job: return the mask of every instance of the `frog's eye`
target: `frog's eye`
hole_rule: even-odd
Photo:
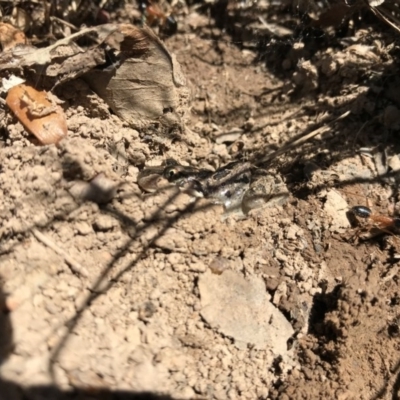
[[[178,175],[178,170],[176,168],[172,167],[168,168],[167,167],[164,171],[164,177],[169,180],[171,180],[177,177]]]

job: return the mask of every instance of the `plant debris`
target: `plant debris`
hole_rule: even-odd
[[[26,84],[20,84],[11,88],[8,92],[6,102],[8,106],[19,120],[29,132],[33,134],[39,141],[42,145],[56,144],[67,135],[67,125],[64,113],[61,107],[56,102],[57,98],[49,92],[39,91],[32,87]]]

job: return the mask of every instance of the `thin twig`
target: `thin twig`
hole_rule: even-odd
[[[361,132],[370,121],[366,121],[360,128],[356,133],[353,141],[353,147],[354,147],[357,141],[358,137]]]
[[[80,29],[76,27],[76,26],[66,21],[55,16],[50,16],[50,20],[59,22],[60,23],[72,29],[72,30],[77,31]]]
[[[379,8],[373,7],[371,5],[370,9],[374,14],[385,22],[393,28],[400,34],[400,30],[399,26],[395,25],[389,18],[389,17],[393,19],[397,24],[400,24],[400,21],[388,12],[383,8],[382,7],[378,9]]]
[[[68,264],[72,271],[73,272],[83,277],[88,277],[88,273],[85,267],[82,266],[69,255],[54,242],[49,238],[44,235],[36,229],[32,229],[32,232],[36,239],[51,249],[60,256],[63,257],[64,261]]]

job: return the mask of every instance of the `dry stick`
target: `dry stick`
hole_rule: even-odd
[[[109,36],[118,30],[118,26],[115,24],[104,24],[100,30],[99,27],[92,27],[83,29],[71,35],[59,40],[53,44],[47,47],[43,48],[39,48],[29,52],[23,56],[19,66],[30,66],[34,64],[43,65],[52,61],[50,55],[51,51],[55,49],[60,46],[69,46],[73,40],[77,40],[87,34],[92,33],[97,33],[99,37],[98,42],[99,45],[105,41]]]
[[[353,142],[353,146],[355,146],[357,140],[359,135],[361,132],[370,121],[366,121],[360,128],[357,132],[354,138]]]
[[[287,144],[266,157],[258,163],[263,163],[268,162],[280,155],[286,152],[295,147],[304,143],[308,140],[316,136],[325,132],[331,128],[328,126],[323,126],[296,140]],[[348,111],[343,114],[334,120],[329,123],[334,123],[347,117],[352,111]]]
[[[60,23],[74,30],[74,31],[78,31],[79,29],[74,25],[62,19],[55,16],[50,16],[50,20],[59,22]]]
[[[65,261],[69,266],[73,272],[83,277],[88,277],[88,273],[86,269],[82,266],[69,255],[54,242],[36,229],[32,229],[32,232],[36,239],[51,249],[65,260]]]
[[[374,14],[385,22],[393,28],[398,32],[400,33],[400,28],[392,22],[389,18],[389,17],[393,19],[396,23],[400,24],[400,21],[383,8],[378,9],[378,8],[370,6],[370,9]]]

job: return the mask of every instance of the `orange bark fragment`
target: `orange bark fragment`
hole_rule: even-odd
[[[54,102],[51,94],[44,91],[39,91],[31,86],[24,84],[20,84],[10,89],[7,95],[6,102],[8,106],[27,130],[37,138],[41,144],[45,145],[57,143],[67,135],[67,125],[65,116],[61,107]]]
[[[20,30],[7,23],[0,23],[0,44],[4,52],[13,48],[19,44],[26,44],[26,38],[24,33]]]

